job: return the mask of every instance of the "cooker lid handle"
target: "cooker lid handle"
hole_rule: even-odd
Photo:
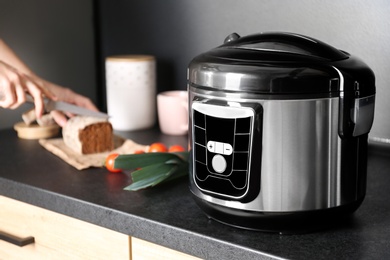
[[[325,43],[316,39],[302,35],[293,33],[281,32],[267,32],[240,37],[236,32],[231,34],[226,37],[224,43],[221,47],[236,48],[240,49],[264,51],[283,52],[303,55],[310,56],[314,56],[319,58],[333,61],[345,59],[349,57],[349,54]]]

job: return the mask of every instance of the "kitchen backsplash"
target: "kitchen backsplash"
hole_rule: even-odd
[[[390,139],[390,122],[388,114],[390,110],[390,89],[386,87],[390,79],[390,50],[388,44],[390,40],[390,2],[383,0],[373,0],[368,2],[363,0],[348,0],[332,1],[310,0],[293,1],[277,0],[248,0],[244,1],[228,0],[183,0],[111,1],[107,0],[87,1],[71,1],[61,0],[52,5],[50,0],[40,0],[33,3],[23,3],[24,8],[18,8],[17,1],[7,0],[0,3],[0,23],[8,26],[0,26],[0,36],[9,40],[30,66],[37,69],[40,74],[91,96],[104,110],[105,100],[104,57],[116,54],[151,54],[157,58],[157,81],[158,91],[186,88],[187,66],[193,57],[222,43],[225,37],[233,32],[244,35],[265,31],[286,31],[304,34],[321,40],[361,58],[372,68],[376,76],[377,95],[374,125],[370,134],[372,139],[387,143]],[[0,128],[10,127],[17,113],[0,110]],[[67,44],[79,46],[78,51],[68,53],[68,60],[58,54],[63,50],[68,50]],[[61,23],[56,23],[61,8],[70,12],[75,11],[76,15],[69,15],[72,19],[61,18]],[[93,39],[94,25],[96,30],[96,37],[99,49],[96,53]],[[64,26],[61,31],[56,33],[52,26]],[[27,15],[28,6],[34,6],[32,15]],[[88,14],[84,19],[82,13]],[[30,17],[41,17],[34,20]],[[5,12],[6,8],[13,12]],[[59,3],[62,7],[56,7]]]

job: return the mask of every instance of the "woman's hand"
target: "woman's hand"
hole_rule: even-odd
[[[2,39],[0,39],[0,107],[14,109],[18,107],[26,101],[26,93],[30,94],[34,100],[36,116],[40,118],[44,112],[44,98],[67,102],[82,107],[96,111],[99,111],[89,98],[76,93],[71,90],[47,81],[35,75]],[[61,111],[52,111],[51,113],[54,119],[60,126],[64,126],[67,122],[67,118]]]
[[[0,107],[11,109],[15,109],[17,108],[26,101],[26,93],[30,94],[34,100],[35,110],[37,118],[40,118],[44,112],[44,97],[55,100],[62,101],[95,111],[99,111],[90,99],[73,91],[69,88],[65,88],[44,80],[34,75],[32,77],[21,72],[4,62],[0,61]],[[51,114],[56,122],[62,127],[67,123],[67,116],[70,117],[74,115],[70,114],[65,114],[59,111],[52,111]]]
[[[69,103],[85,108],[95,111],[99,111],[98,110],[91,100],[88,98],[75,92],[68,88],[64,88],[46,81],[48,87],[55,95],[57,100],[63,101]],[[67,121],[67,118],[64,113],[63,113],[59,111],[52,111],[51,114],[56,122],[61,126],[65,125]],[[71,114],[65,114],[69,117],[74,116]]]
[[[36,115],[39,119],[44,111],[44,106],[43,97],[47,97],[52,99],[56,99],[55,95],[45,87],[42,83],[19,71],[10,65],[0,60],[0,107],[12,109],[16,109],[17,108],[26,101],[26,93],[29,93],[33,97],[35,106]]]

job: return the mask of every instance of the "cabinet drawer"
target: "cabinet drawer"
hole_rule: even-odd
[[[35,242],[31,244],[20,247],[0,239],[0,259],[104,259],[130,259],[131,255],[130,248],[131,238],[127,235],[123,234],[101,227],[41,208],[2,196],[0,196],[0,231],[21,238],[30,236],[34,237]]]

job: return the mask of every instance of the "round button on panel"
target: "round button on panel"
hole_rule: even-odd
[[[212,159],[212,166],[214,170],[218,173],[223,173],[225,170],[227,166],[227,164],[225,159],[222,155],[216,154]]]

